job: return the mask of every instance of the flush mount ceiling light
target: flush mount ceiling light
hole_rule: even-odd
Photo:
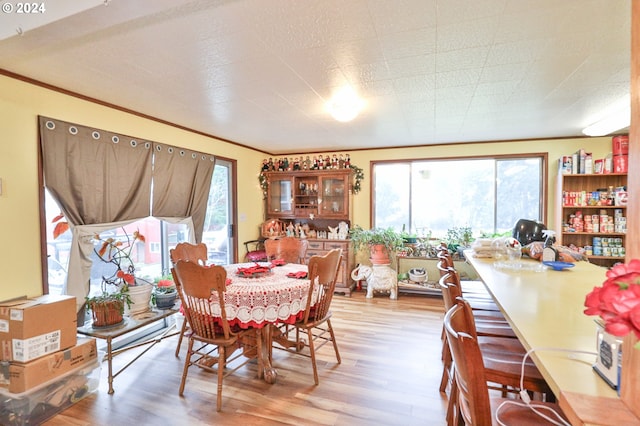
[[[335,93],[331,99],[326,105],[327,109],[335,120],[342,122],[348,122],[354,119],[361,111],[364,105],[364,101],[360,99],[353,89],[351,87],[345,86]]]
[[[625,95],[623,98],[610,105],[601,119],[582,130],[583,134],[590,136],[604,136],[629,126],[630,124],[630,95]]]

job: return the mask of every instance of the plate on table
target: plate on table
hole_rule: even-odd
[[[561,271],[565,269],[575,267],[574,263],[569,262],[557,261],[543,261],[543,264],[550,267],[554,270],[559,271]]]

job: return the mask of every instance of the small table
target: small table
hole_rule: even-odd
[[[275,325],[280,324],[292,324],[302,317],[306,307],[310,281],[306,279],[289,278],[286,274],[303,271],[307,272],[307,266],[302,264],[289,264],[273,267],[271,273],[255,278],[241,277],[236,274],[238,267],[247,267],[255,265],[254,263],[224,265],[231,283],[227,287],[224,295],[227,318],[230,325],[236,325],[242,328],[255,328],[257,337],[262,341],[262,353],[258,354],[263,362],[264,368],[259,374],[268,383],[274,383],[277,378],[277,371],[272,367],[270,354]],[[216,294],[211,297],[212,304],[218,304]]]
[[[179,334],[179,331],[170,332],[176,326],[174,324],[165,329],[160,335],[113,351],[112,340],[127,334],[158,321],[164,320],[179,311],[176,307],[168,309],[154,309],[129,316],[125,316],[122,323],[107,327],[94,328],[89,321],[82,326],[77,328],[77,332],[83,335],[106,340],[107,347],[106,356],[108,367],[108,383],[109,385],[108,394],[114,394],[113,381],[115,378],[156,344],[165,338]],[[113,372],[112,361],[114,356],[131,349],[138,347],[148,345],[147,347],[124,366],[116,372]]]

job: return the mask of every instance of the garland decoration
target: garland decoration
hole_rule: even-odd
[[[263,200],[267,199],[268,182],[267,178],[264,172],[265,171],[261,171],[258,177],[261,189],[262,189]]]
[[[350,167],[354,172],[354,176],[355,180],[352,189],[353,194],[356,194],[360,192],[361,188],[361,182],[364,178],[364,173],[363,169],[358,167],[358,166],[351,164]]]

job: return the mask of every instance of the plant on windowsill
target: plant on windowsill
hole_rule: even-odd
[[[470,246],[474,240],[472,231],[471,227],[452,227],[447,230],[446,242],[449,250],[453,253],[458,253],[459,258],[464,258],[462,251]]]
[[[397,250],[403,248],[404,241],[400,234],[392,228],[377,228],[366,230],[357,225],[349,230],[349,237],[356,252],[361,248],[366,247],[369,249],[371,262],[374,264],[389,264],[391,255]]]
[[[172,275],[167,274],[156,279],[154,283],[154,287],[151,298],[153,304],[160,309],[167,309],[174,306],[177,296],[177,290]]]

